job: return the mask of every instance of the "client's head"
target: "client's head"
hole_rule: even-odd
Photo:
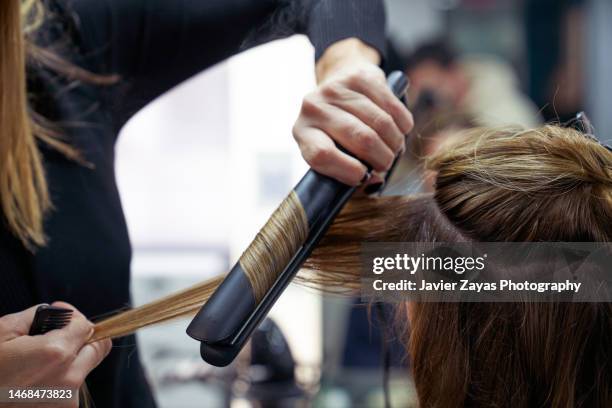
[[[415,197],[394,197],[356,200],[336,222],[311,259],[310,266],[319,272],[323,281],[331,277],[337,281],[349,272],[347,268],[359,269],[360,243],[364,241],[422,241],[427,242],[492,241],[574,241],[607,242],[612,241],[612,153],[595,141],[575,130],[553,126],[546,126],[535,130],[525,131],[474,129],[468,132],[452,146],[434,155],[428,166],[437,173],[435,194]],[[421,407],[505,406],[520,407],[542,406],[569,407],[612,406],[612,303],[411,303],[405,316],[410,320],[406,338]]]

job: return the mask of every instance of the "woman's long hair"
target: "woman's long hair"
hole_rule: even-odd
[[[10,230],[26,245],[34,244],[41,245],[45,240],[42,226],[43,214],[50,204],[45,177],[28,110],[26,83],[26,63],[25,42],[22,23],[22,13],[21,2],[16,0],[5,0],[0,3],[0,184],[0,204],[4,218]],[[34,3],[30,1],[24,4],[23,12],[29,15]]]
[[[50,69],[70,80],[78,80],[99,85],[108,85],[117,81],[117,77],[93,74],[71,63],[52,50],[37,46],[35,39],[38,30],[45,22],[46,12],[40,0],[1,0],[0,5],[0,208],[4,222],[9,229],[28,249],[45,244],[45,235],[43,231],[43,217],[51,205],[41,157],[37,144],[40,141],[64,154],[71,159],[80,160],[79,153],[59,137],[60,133],[41,117],[29,109],[27,90],[26,65],[33,64],[42,69]]]
[[[554,125],[527,131],[478,129],[468,131],[459,142],[431,159],[429,169],[438,173],[435,194],[353,199],[342,212],[307,262],[298,279],[301,283],[327,291],[355,294],[360,285],[361,247],[362,242],[557,241],[611,242],[612,236],[612,153],[580,132]],[[406,333],[406,341],[412,360],[412,368],[421,407],[529,407],[533,406],[580,407],[612,406],[612,303],[421,303],[410,306],[410,331]],[[196,312],[222,282],[222,276],[149,304],[117,315],[96,324],[94,339],[123,336],[145,326]]]

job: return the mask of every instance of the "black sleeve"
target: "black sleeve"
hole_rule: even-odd
[[[112,96],[113,109],[118,113],[118,125],[122,125],[130,116],[156,97],[195,74],[253,45],[298,33],[306,33],[315,47],[317,59],[329,45],[344,38],[357,37],[384,53],[385,41],[385,14],[382,0],[70,0],[71,8],[77,24],[85,66],[97,72],[121,75],[121,83],[114,88],[120,93]]]

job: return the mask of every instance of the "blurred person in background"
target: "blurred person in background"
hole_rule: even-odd
[[[487,55],[460,56],[446,40],[438,39],[420,44],[409,57],[406,72],[411,79],[410,98],[413,104],[426,95],[433,100],[433,104],[449,112],[455,111],[472,117],[476,125],[493,127],[508,125],[517,125],[529,128],[541,124],[541,119],[536,106],[520,89],[518,78],[511,67],[503,61],[495,57]]]
[[[114,147],[120,129],[134,114],[158,96],[201,71],[253,45],[298,33],[306,34],[315,46],[316,70],[319,87],[306,97],[294,130],[294,136],[307,162],[316,170],[350,185],[361,184],[367,171],[362,162],[337,149],[336,142],[381,173],[389,168],[396,153],[404,148],[404,135],[412,129],[412,116],[388,88],[381,68],[385,39],[385,17],[382,1],[267,1],[253,0],[184,2],[131,0],[3,0],[0,5],[0,203],[2,211],[1,237],[0,316],[23,310],[35,304],[61,299],[72,303],[90,319],[129,306],[131,249],[115,178]],[[115,346],[104,362],[87,377],[89,387],[95,406],[107,408],[154,407],[155,403],[140,363],[134,335],[115,341]],[[23,348],[20,360],[12,359],[1,367],[17,374],[33,349]],[[69,354],[69,343],[56,343],[62,348]]]

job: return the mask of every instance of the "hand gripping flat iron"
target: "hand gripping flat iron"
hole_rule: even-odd
[[[201,342],[200,351],[203,360],[213,365],[221,367],[227,365],[233,361],[250,337],[254,329],[260,324],[332,223],[334,219],[358,187],[349,186],[311,170],[309,170],[293,190],[301,203],[308,221],[308,236],[259,302],[256,301],[252,286],[239,261],[236,264],[210,298],[199,311],[187,328],[187,335]],[[409,82],[403,73],[396,71],[388,75],[387,82],[396,97],[403,99]],[[398,160],[399,155],[385,178],[388,179]]]

